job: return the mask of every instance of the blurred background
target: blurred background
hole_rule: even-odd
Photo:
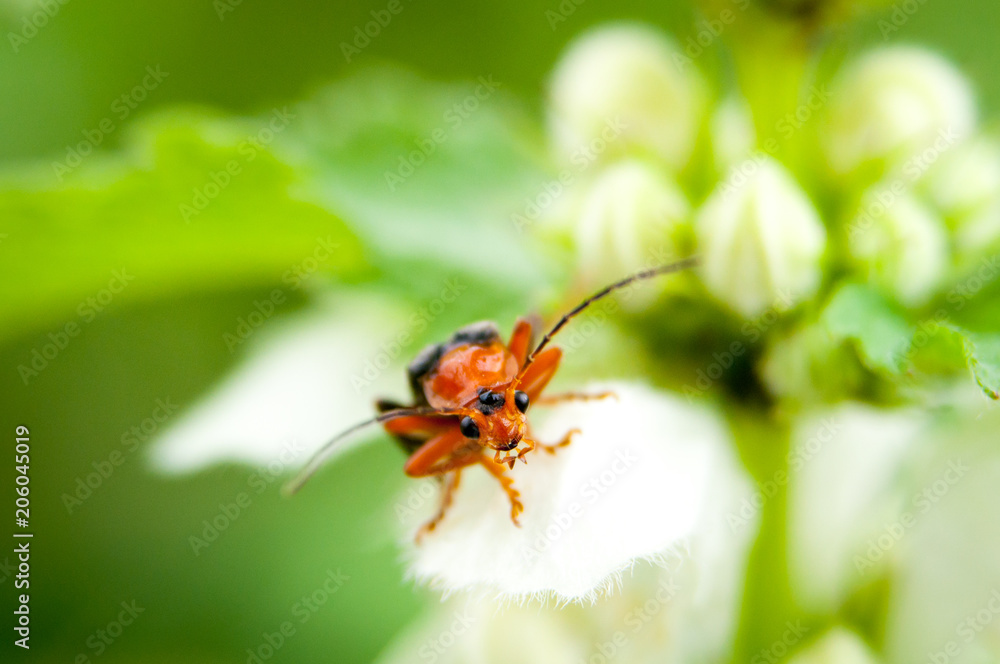
[[[367,662],[438,596],[405,583],[392,530],[391,499],[406,486],[399,449],[389,443],[369,446],[324,472],[321,486],[286,502],[269,475],[258,495],[252,465],[224,464],[180,476],[155,472],[145,442],[171,423],[149,424],[163,401],[182,413],[210,391],[244,356],[224,340],[255,305],[286,284],[286,271],[312,253],[318,237],[335,234],[341,259],[317,270],[324,283],[372,284],[402,300],[429,302],[452,271],[474,292],[489,289],[490,298],[466,297],[419,333],[422,344],[467,322],[490,317],[506,328],[517,314],[539,303],[534,286],[545,281],[545,269],[518,247],[518,237],[505,218],[524,196],[532,168],[541,169],[543,92],[546,78],[568,41],[588,27],[610,20],[640,20],[663,28],[682,44],[700,28],[689,3],[634,1],[561,3],[574,8],[553,24],[557,0],[489,4],[408,2],[357,54],[343,48],[386,2],[221,1],[1,0],[0,10],[0,172],[11,193],[0,208],[0,367],[0,404],[6,448],[18,423],[30,427],[32,450],[32,661],[173,662],[243,662],[289,619],[296,627],[271,660]],[[987,0],[924,3],[901,28],[884,37],[875,12],[835,37],[844,54],[886,42],[918,42],[951,57],[978,88],[984,118],[1000,110],[999,46],[1000,4]],[[391,201],[378,200],[396,156],[413,136],[378,131],[404,106],[437,118],[449,104],[410,93],[411,84],[439,91],[474,89],[481,76],[502,82],[489,115],[480,115],[465,141],[482,141],[479,161],[429,164]],[[240,162],[247,173],[217,205],[186,220],[182,204],[197,206],[195,191],[240,151],[240,143],[286,106],[304,115],[291,138],[267,147],[315,174],[323,192],[269,199],[265,192],[297,184],[277,157]],[[70,320],[83,330],[34,376],[18,372]],[[136,281],[91,316],[78,307],[125,265]],[[246,493],[251,499],[211,545],[196,551],[190,540]],[[13,583],[11,571],[1,571],[4,658],[29,656],[11,646]],[[288,300],[265,328],[307,307],[310,288],[286,288]],[[339,572],[351,579],[327,597],[303,615],[301,603]],[[109,642],[101,635],[122,613],[122,602],[143,608],[137,619]],[[98,129],[102,138],[83,168],[74,166],[72,151]],[[78,494],[78,480],[105,467],[116,450],[121,456],[95,489]],[[398,259],[401,243],[427,244],[426,262]],[[110,204],[90,196],[113,179],[122,190]],[[61,183],[55,162],[67,165],[68,188],[40,196]],[[48,18],[32,32],[24,21],[42,8]],[[12,463],[0,464],[0,486],[12,486]],[[427,212],[448,191],[447,215]],[[321,108],[324,122],[308,122],[309,108]],[[482,237],[491,237],[488,261],[481,255]],[[5,545],[0,564],[14,559]]]

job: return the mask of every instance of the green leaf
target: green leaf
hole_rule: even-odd
[[[434,260],[454,268],[502,278],[528,291],[537,285],[540,274],[538,262],[526,250],[531,229],[515,224],[514,215],[523,215],[531,203],[554,204],[553,187],[565,189],[554,172],[548,172],[543,138],[537,125],[506,92],[507,83],[486,75],[472,81],[446,84],[427,80],[403,69],[382,67],[365,71],[325,88],[295,108],[302,121],[275,141],[313,177],[302,194],[361,223],[355,227],[368,244],[387,257],[385,269],[390,270],[414,256]]]
[[[75,322],[120,301],[167,296],[186,292],[278,284],[288,291],[301,286],[303,276],[323,272],[349,277],[364,267],[359,243],[339,217],[319,206],[300,201],[289,192],[297,180],[292,169],[269,153],[267,142],[284,129],[289,123],[279,113],[256,119],[210,119],[202,115],[175,112],[146,123],[131,137],[122,153],[90,154],[75,168],[40,167],[25,174],[7,175],[0,185],[0,231],[4,236],[0,246],[0,337]]]
[[[951,338],[956,343],[961,343],[965,362],[977,383],[989,397],[995,400],[1000,399],[1000,334],[984,334],[974,333],[954,325],[942,324],[940,328],[940,334]]]
[[[831,298],[821,316],[821,321],[835,338],[853,341],[864,365],[872,370],[899,374],[906,364],[906,356],[913,334],[913,329],[885,298],[867,286],[855,284],[849,284],[840,288]]]

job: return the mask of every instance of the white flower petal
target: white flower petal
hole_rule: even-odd
[[[545,664],[578,661],[586,656],[588,645],[569,616],[553,610],[500,607],[495,603],[464,598],[443,605],[428,618],[413,625],[376,659],[379,664],[410,664],[415,661],[425,661],[440,664]]]
[[[366,296],[339,296],[328,311],[313,312],[288,320],[265,324],[247,343],[256,344],[256,350],[202,401],[190,409],[155,441],[152,453],[154,464],[164,470],[180,473],[227,460],[262,465],[280,459],[287,469],[304,464],[314,451],[338,432],[370,416],[376,393],[406,393],[399,362],[406,360],[404,350],[398,347],[397,338],[407,321],[401,309]],[[394,390],[382,389],[386,383],[399,386]],[[347,441],[342,450],[350,449],[352,441]],[[359,443],[365,439],[360,436],[352,442]]]
[[[534,432],[538,441],[553,443],[574,427],[582,430],[570,446],[552,456],[538,450],[511,472],[525,508],[519,529],[511,523],[508,500],[494,479],[478,468],[467,470],[446,519],[413,550],[411,570],[416,577],[444,590],[477,590],[510,598],[550,595],[563,600],[589,599],[619,581],[622,572],[639,560],[655,560],[673,545],[694,535],[716,492],[726,492],[741,479],[737,472],[720,475],[717,468],[733,464],[729,436],[722,422],[709,412],[689,405],[677,398],[633,384],[590,385],[586,391],[612,390],[619,398],[559,405]]]
[[[905,501],[905,491],[900,476],[927,425],[927,419],[917,410],[885,410],[859,404],[850,403],[803,419],[795,428],[790,456],[789,517],[789,561],[793,587],[804,606],[819,611],[835,610],[852,589],[877,577],[878,571],[891,556],[866,556],[870,541],[883,535],[886,527],[897,519]],[[858,555],[864,562],[859,570]]]
[[[975,664],[1000,661],[1000,499],[1000,456],[997,445],[997,431],[1000,426],[1000,407],[972,389],[964,389],[963,403],[934,433],[934,454],[928,457],[912,487],[907,506],[914,523],[892,551],[898,554],[898,573],[893,577],[886,624],[886,650],[892,662],[935,662],[951,664]]]
[[[669,39],[652,28],[636,25],[621,25],[594,30],[574,42],[556,68],[550,90],[550,118],[556,144],[565,159],[576,163],[600,152],[606,157],[631,151],[659,156],[670,167],[679,169],[686,163],[693,149],[703,105],[702,84],[693,67],[678,65],[677,57],[686,59]]]
[[[379,662],[391,664],[413,661],[414,653],[427,660],[436,655],[440,664],[461,663],[619,661],[635,664],[685,664],[691,662],[723,661],[730,656],[740,611],[748,551],[756,532],[756,520],[748,527],[732,529],[730,519],[753,488],[732,454],[718,454],[712,467],[713,485],[692,533],[662,554],[659,563],[640,562],[622,574],[621,592],[603,596],[593,604],[523,603],[511,606],[510,601],[461,596],[444,603],[431,622],[417,626],[395,644]],[[649,528],[663,510],[647,507],[642,508]],[[470,627],[454,638],[457,616],[465,616]],[[590,548],[601,546],[601,537]]]
[[[971,133],[976,123],[976,106],[969,83],[953,65],[933,52],[919,48],[895,46],[874,51],[844,71],[834,87],[826,136],[826,149],[831,166],[837,173],[847,173],[872,160],[884,160],[890,164],[899,164],[938,141],[950,145]]]

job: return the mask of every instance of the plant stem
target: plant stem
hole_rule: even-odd
[[[781,425],[758,413],[745,413],[738,416],[738,443],[740,454],[758,485],[759,494],[763,501],[759,534],[749,556],[734,662],[746,664],[761,655],[756,661],[770,661],[762,653],[773,653],[775,645],[782,641],[788,625],[803,617],[792,596],[787,557],[787,508],[788,459],[790,433],[787,426]]]

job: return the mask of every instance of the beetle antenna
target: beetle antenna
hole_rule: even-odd
[[[330,456],[336,448],[338,443],[352,434],[372,424],[385,422],[400,417],[418,415],[426,416],[435,415],[454,415],[453,411],[431,408],[433,407],[411,407],[394,409],[357,424],[343,431],[324,444],[309,460],[297,476],[283,487],[282,493],[287,496],[293,495],[308,481]]]
[[[697,257],[690,257],[673,263],[647,269],[633,274],[607,286],[584,300],[573,309],[565,314],[542,339],[526,359],[520,370],[518,379],[533,361],[535,357],[568,322],[593,303],[618,290],[635,282],[661,275],[680,271],[695,266],[698,261]]]

